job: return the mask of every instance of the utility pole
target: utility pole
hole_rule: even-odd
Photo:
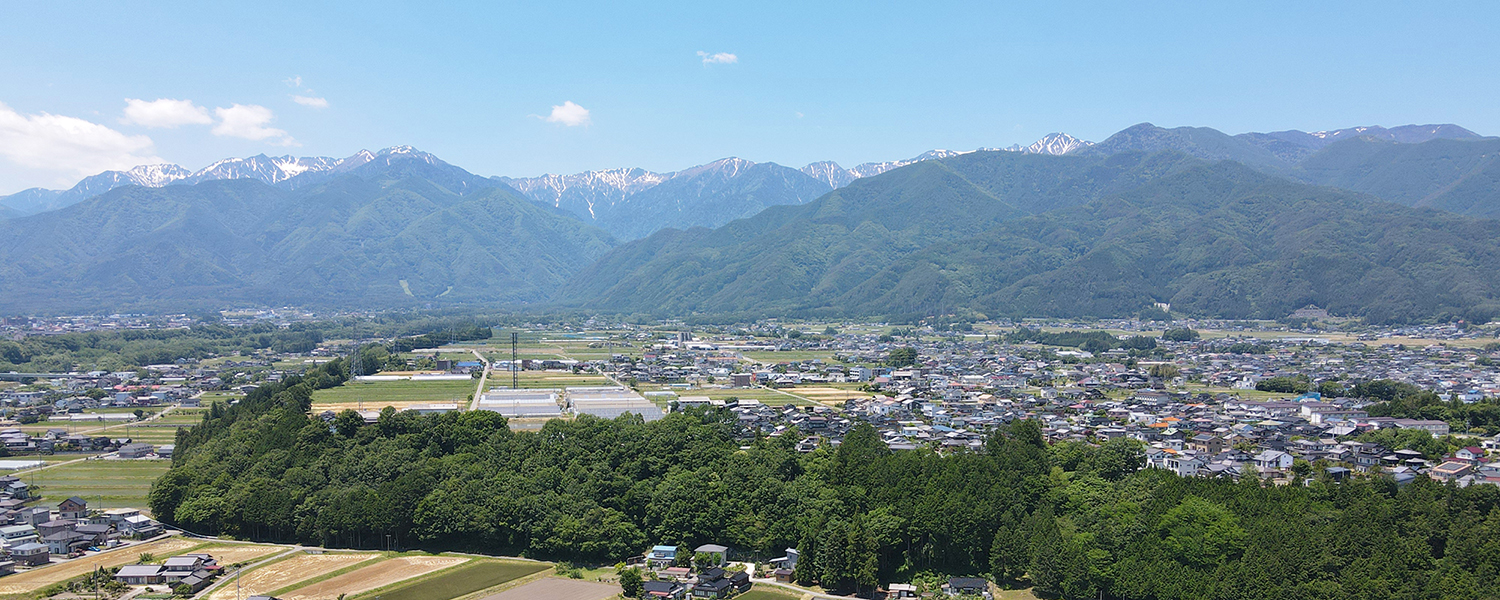
[[[518,389],[518,373],[519,369],[518,356],[518,332],[511,332],[512,359],[511,363],[512,379],[512,390]]]

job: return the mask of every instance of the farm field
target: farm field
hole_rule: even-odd
[[[39,491],[42,505],[55,504],[71,496],[79,496],[88,500],[91,508],[145,507],[151,484],[169,469],[172,461],[156,459],[138,459],[134,460],[89,460],[37,470],[22,475],[23,479]]]
[[[842,406],[846,400],[864,398],[871,396],[868,392],[829,386],[799,386],[791,388],[781,388],[781,390],[807,398],[825,404]]]
[[[202,402],[206,405],[214,401],[226,401],[241,398],[245,395],[239,392],[227,391],[206,391],[199,396]]]
[[[214,557],[222,565],[230,565],[255,561],[289,549],[288,545],[284,546],[253,544],[212,544],[194,549],[194,552],[207,553]]]
[[[603,600],[619,594],[619,587],[615,585],[579,580],[550,577],[542,579],[486,597],[482,600]]]
[[[414,404],[447,403],[467,404],[469,395],[474,394],[478,381],[470,380],[411,381],[407,380],[371,382],[348,382],[341,386],[315,391],[313,395],[313,411],[330,410],[358,409],[362,400],[364,410],[379,410],[386,406],[392,406],[400,409]]]
[[[179,428],[189,428],[193,425],[184,424],[160,423],[154,421],[146,423],[134,424],[127,427],[111,427],[106,434],[113,438],[129,438],[134,442],[146,443],[154,445],[171,444],[175,442],[176,433]],[[194,425],[199,421],[194,420]]]
[[[238,587],[242,597],[260,594],[268,595],[306,580],[313,579],[376,557],[376,554],[329,553],[325,554],[300,554],[253,569],[241,575]],[[208,596],[208,600],[234,600],[236,596],[236,586],[231,575],[227,582]]]
[[[569,372],[557,371],[520,371],[516,376],[518,386],[523,389],[542,389],[555,388],[559,389],[572,386],[604,386],[613,385],[607,378],[601,375],[589,374],[573,374]],[[502,370],[492,370],[486,384],[490,388],[510,389],[511,384],[511,372]]]
[[[468,562],[470,558],[450,556],[424,556],[398,557],[374,563],[279,595],[284,600],[335,600],[346,595],[351,596],[395,584],[413,578],[438,572]]]
[[[436,576],[400,587],[379,592],[380,600],[449,600],[480,591],[551,568],[548,563],[535,563],[485,560],[449,570]],[[545,599],[543,596],[521,596],[525,598]]]
[[[740,600],[798,600],[801,595],[786,589],[769,586],[760,585],[756,585],[749,591],[737,597]]]
[[[27,594],[57,583],[92,572],[97,568],[109,568],[135,563],[141,553],[150,553],[160,558],[184,552],[199,546],[200,542],[176,538],[170,538],[142,544],[133,544],[114,550],[63,563],[31,570],[0,578],[0,595]]]

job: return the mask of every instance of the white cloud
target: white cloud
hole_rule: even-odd
[[[298,88],[302,88],[302,78],[299,76],[295,76],[282,81],[290,87]]]
[[[298,144],[283,130],[265,126],[275,118],[272,111],[265,107],[257,105],[248,105],[234,104],[228,108],[216,108],[215,113],[221,121],[211,131],[215,135],[255,140],[269,140],[280,145],[289,146]]]
[[[139,125],[147,127],[174,128],[182,125],[209,124],[213,121],[206,108],[195,105],[189,100],[161,99],[150,101],[127,98],[122,123]]]
[[[559,123],[570,127],[591,124],[590,111],[571,101],[566,101],[561,105],[552,106],[551,114],[544,119],[548,122]]]
[[[105,170],[125,170],[137,165],[166,162],[154,155],[154,142],[145,135],[127,135],[100,124],[77,118],[44,113],[24,116],[0,102],[0,156],[22,167],[68,173],[79,176],[92,175]]]
[[[326,108],[330,105],[326,99],[327,98],[317,97],[313,97],[297,95],[293,95],[292,98],[294,102],[301,105],[319,109]]]
[[[730,53],[714,53],[712,54],[698,50],[697,54],[705,65],[712,64],[730,64],[737,63],[738,59],[737,55]]]

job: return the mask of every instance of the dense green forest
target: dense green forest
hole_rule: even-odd
[[[340,366],[332,362],[312,377],[262,387],[233,407],[214,407],[199,427],[180,433],[173,467],[152,489],[149,506],[158,518],[195,532],[374,549],[390,534],[405,547],[469,550],[581,561],[614,562],[656,543],[722,543],[748,554],[769,558],[794,545],[804,552],[796,578],[849,593],[930,573],[986,575],[1008,585],[1027,585],[1068,598],[1496,598],[1500,573],[1500,487],[1447,487],[1422,478],[1404,487],[1382,478],[1336,483],[1314,478],[1304,485],[1272,486],[1256,480],[1184,479],[1160,470],[1138,471],[1143,451],[1133,442],[1046,444],[1036,423],[1022,420],[991,436],[982,451],[945,456],[929,451],[889,452],[869,425],[857,426],[837,449],[800,454],[792,449],[800,435],[737,441],[728,414],[710,411],[673,414],[649,424],[637,418],[554,420],[538,432],[512,432],[496,413],[468,412],[424,416],[387,410],[370,426],[348,412],[328,424],[307,414],[312,388],[337,384]]]

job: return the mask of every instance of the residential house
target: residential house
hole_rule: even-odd
[[[675,581],[662,581],[654,580],[652,581],[644,581],[642,587],[643,597],[668,599],[675,600],[683,600],[687,587]]]
[[[945,592],[950,596],[969,595],[988,595],[988,581],[982,578],[972,577],[951,577],[943,587]]]
[[[695,561],[698,555],[709,555],[712,557],[714,566],[723,567],[727,562],[727,556],[728,548],[724,546],[715,544],[705,544],[695,548]]]
[[[670,567],[676,560],[678,552],[677,546],[658,545],[653,547],[646,557],[647,564],[653,569],[659,569]]]
[[[1434,479],[1442,481],[1447,481],[1456,480],[1474,472],[1474,466],[1465,462],[1449,461],[1432,468],[1428,475]]]
[[[0,527],[0,539],[7,545],[13,546],[30,541],[35,541],[38,537],[36,529],[32,526],[28,524],[21,524],[3,527]]]
[[[115,575],[116,580],[127,585],[148,585],[164,583],[165,579],[163,574],[164,568],[159,565],[128,565],[120,568]]]
[[[38,566],[48,564],[50,560],[50,554],[48,546],[34,541],[29,541],[9,548],[10,557],[13,561],[30,566]]]

